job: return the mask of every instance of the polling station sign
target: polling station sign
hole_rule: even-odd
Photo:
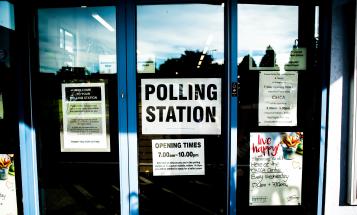
[[[221,134],[221,78],[180,78],[176,79],[141,79],[142,123],[142,134],[206,134],[213,135]]]

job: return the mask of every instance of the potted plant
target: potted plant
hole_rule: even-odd
[[[6,180],[8,176],[9,166],[11,165],[11,161],[10,157],[6,156],[8,155],[2,155],[4,156],[0,156],[0,180]]]

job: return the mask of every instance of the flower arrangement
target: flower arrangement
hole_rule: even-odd
[[[11,164],[11,159],[8,157],[3,156],[1,157],[0,158],[0,169],[4,169],[9,167]]]
[[[0,156],[0,180],[6,180],[8,177],[9,168],[12,163],[11,158],[7,155],[3,155],[5,154],[1,155]]]
[[[287,134],[282,137],[281,142],[280,141],[283,151],[284,160],[285,159],[290,160],[294,158],[295,157],[295,153],[302,155],[303,155],[303,132],[295,132],[295,134],[291,135]]]
[[[281,143],[282,145],[283,143],[286,147],[291,148],[295,147],[294,148],[299,144],[300,144],[300,138],[296,136],[291,135],[287,135],[283,137]]]

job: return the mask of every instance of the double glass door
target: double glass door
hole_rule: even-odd
[[[315,204],[306,193],[308,188],[315,189],[307,180],[317,184],[317,161],[312,154],[316,152],[314,141],[315,122],[309,123],[318,108],[318,87],[306,84],[318,80],[316,51],[318,46],[310,46],[310,42],[315,40],[299,32],[299,6],[267,5],[226,5],[222,2],[214,4],[175,4],[135,5],[121,3],[117,6],[54,8],[38,8],[39,71],[32,75],[33,79],[34,111],[37,139],[40,208],[42,214],[196,214],[259,213],[263,211],[271,211],[308,214],[314,210]],[[237,9],[238,40],[227,37],[233,30],[225,13]],[[238,43],[238,47],[232,47],[227,38]],[[234,52],[238,54],[236,59],[227,61]],[[129,22],[135,16],[136,23]],[[309,101],[314,107],[307,107]]]

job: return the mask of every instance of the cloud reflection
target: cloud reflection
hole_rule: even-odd
[[[260,62],[261,57],[265,54],[265,50],[268,45],[271,45],[277,54],[277,64],[282,68],[283,64],[288,63],[289,54],[295,41],[298,37],[298,6],[259,5],[252,5],[238,4],[238,57],[240,62],[245,55],[249,54],[254,58],[256,62]]]

